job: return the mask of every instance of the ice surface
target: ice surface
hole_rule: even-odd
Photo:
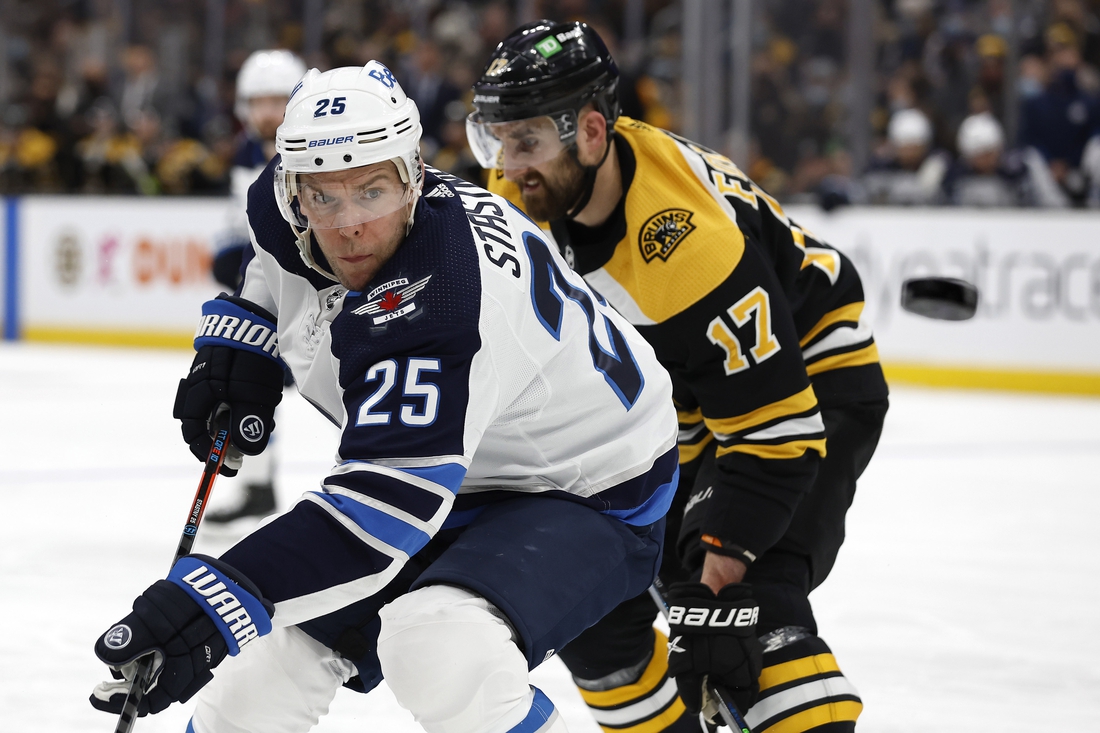
[[[1100,469],[1100,400],[896,389],[883,443],[862,481],[849,521],[849,536],[832,577],[813,595],[821,630],[865,700],[863,731],[1100,731]],[[188,353],[4,344],[0,348],[0,487],[5,505],[0,515],[0,713],[0,731],[58,733],[109,730],[115,722],[86,703],[91,688],[105,673],[91,651],[96,635],[126,613],[134,596],[166,571],[202,468],[184,447],[170,412],[176,383],[191,361]],[[317,485],[328,469],[335,446],[332,427],[301,399],[290,393],[279,413],[280,504]],[[420,730],[383,687],[367,696],[341,690],[320,731],[398,733]],[[561,708],[573,733],[598,732],[556,658],[534,672],[535,680]],[[139,722],[140,733],[182,732],[189,714],[185,705]],[[218,553],[230,540],[205,533],[198,549]],[[223,498],[235,491],[231,481],[222,479],[214,490]]]

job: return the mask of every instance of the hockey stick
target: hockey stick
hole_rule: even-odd
[[[728,695],[725,690],[715,685],[707,684],[707,691],[718,703],[718,712],[724,723],[733,733],[753,733],[736,706]],[[657,585],[657,581],[649,587],[648,591],[664,617],[668,619],[669,613],[667,601]]]
[[[206,462],[188,517],[172,561],[173,567],[180,558],[190,554],[196,540],[197,531],[206,507],[207,501],[215,480],[225,459],[228,446],[229,420],[229,411],[220,409],[215,417],[215,433],[210,454]],[[137,718],[137,710],[149,684],[154,656],[148,655],[138,661],[134,677],[130,685],[124,705],[115,727],[115,733],[130,733]]]

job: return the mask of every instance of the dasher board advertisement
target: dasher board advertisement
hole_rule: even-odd
[[[22,335],[29,339],[161,346],[190,344],[203,302],[221,291],[211,275],[212,244],[225,227],[228,199],[145,199],[114,197],[34,197],[20,200],[20,302]]]

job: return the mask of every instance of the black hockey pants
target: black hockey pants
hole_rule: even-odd
[[[810,493],[803,498],[784,537],[751,565],[744,581],[751,583],[761,610],[758,631],[760,636],[785,626],[801,626],[816,634],[818,630],[807,595],[829,575],[845,536],[845,515],[853,500],[857,480],[868,464],[878,443],[888,405],[887,399],[821,409],[827,437],[827,452]],[[561,657],[575,677],[592,681],[637,665],[653,652],[653,623],[658,610],[647,592],[622,604],[560,651]],[[677,496],[667,516],[665,552],[660,575],[665,584],[688,577],[674,554],[684,505],[696,482],[707,481],[707,473],[714,470],[714,448],[705,457],[695,480],[682,477]]]

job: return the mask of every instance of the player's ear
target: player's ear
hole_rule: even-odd
[[[586,106],[582,111],[579,118],[577,140],[579,161],[585,165],[595,165],[603,156],[607,138],[607,122],[605,117],[597,110],[590,106]]]

